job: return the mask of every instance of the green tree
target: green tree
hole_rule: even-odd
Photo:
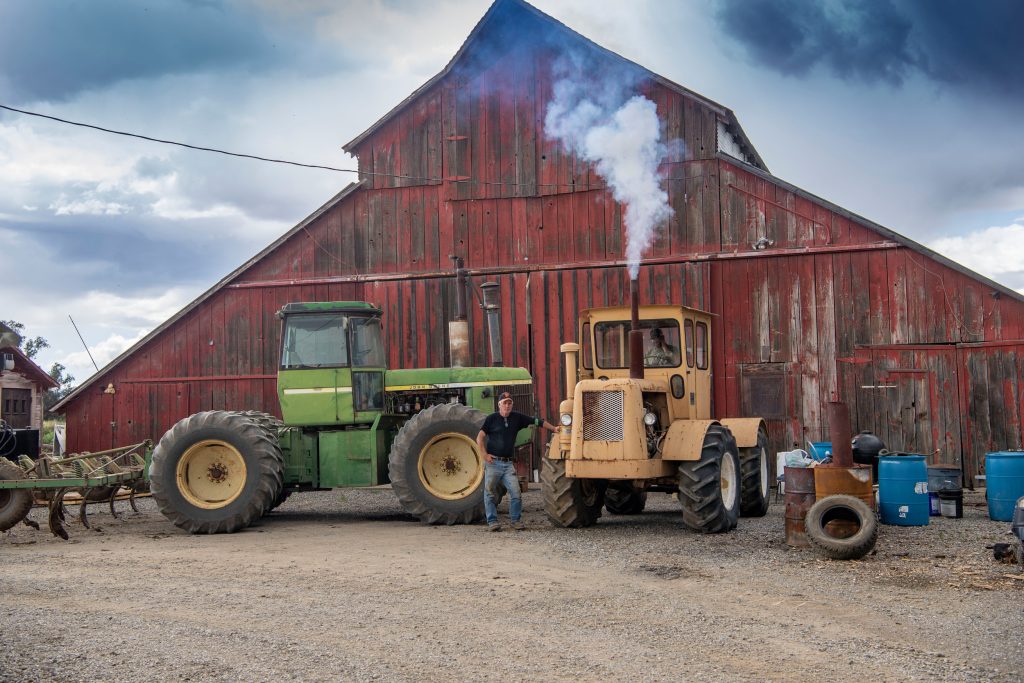
[[[51,407],[64,398],[73,391],[74,387],[75,378],[67,372],[67,369],[61,363],[54,363],[49,372],[50,377],[58,384],[58,388],[49,390],[44,397],[44,412],[49,415]]]
[[[29,338],[24,333],[24,324],[11,320],[2,320],[1,322],[13,331],[19,338],[18,346],[25,354],[30,359],[35,357],[39,351],[50,346],[49,342],[40,336]]]

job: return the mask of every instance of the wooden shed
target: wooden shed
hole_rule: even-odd
[[[575,339],[575,315],[582,308],[624,302],[622,209],[591,167],[545,136],[543,122],[553,85],[552,65],[566,53],[582,54],[605,70],[628,68],[640,74],[635,91],[655,101],[666,138],[683,140],[660,167],[674,216],[661,227],[640,271],[643,303],[681,302],[714,313],[714,408],[720,416],[758,414],[767,417],[774,449],[828,439],[824,405],[835,395],[850,403],[853,427],[878,432],[891,448],[932,454],[933,461],[963,463],[967,478],[980,471],[987,450],[1021,446],[1024,405],[1024,298],[887,229],[772,176],[730,110],[591,42],[521,0],[496,0],[446,68],[344,147],[359,159],[360,178],[84,383],[57,407],[67,414],[69,449],[96,449],[158,437],[175,421],[198,410],[257,408],[278,413],[274,383],[280,331],[274,314],[287,301],[365,299],[384,308],[391,368],[447,365],[447,325],[454,303],[454,276],[448,255],[463,256],[475,282],[497,281],[503,298],[503,355],[506,363],[528,367],[536,378],[539,406],[550,417],[561,397],[560,342]],[[479,340],[483,329],[480,311],[472,306],[470,327]],[[487,364],[482,343],[474,343],[475,363]]]
[[[44,411],[43,398],[47,391],[58,387],[57,382],[29,358],[16,346],[0,346],[0,362],[7,364],[0,368],[0,419],[4,420],[12,429],[41,429]]]

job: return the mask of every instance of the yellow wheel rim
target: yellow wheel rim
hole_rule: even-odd
[[[474,492],[482,480],[483,476],[482,461],[478,453],[476,442],[464,435],[453,432],[434,436],[419,453],[418,470],[420,481],[430,494],[445,500],[458,500],[466,497]]]
[[[241,453],[233,446],[221,440],[204,440],[189,447],[178,461],[176,472],[177,488],[182,495],[191,505],[204,509],[219,509],[231,504],[242,493],[247,477],[247,468]]]

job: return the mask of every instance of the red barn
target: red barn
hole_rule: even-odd
[[[543,121],[553,86],[552,64],[570,50],[610,70],[628,67],[641,75],[635,91],[654,101],[666,138],[684,141],[660,167],[674,216],[662,226],[639,271],[643,303],[680,302],[716,313],[713,362],[715,412],[722,416],[757,414],[767,417],[775,449],[828,438],[824,407],[834,393],[850,404],[853,427],[878,432],[891,448],[932,454],[935,461],[962,462],[968,477],[979,472],[985,451],[1021,446],[1024,405],[1024,298],[897,234],[772,176],[729,109],[609,52],[520,0],[496,0],[447,67],[344,148],[358,158],[362,177],[115,360],[59,404],[66,416],[71,450],[94,450],[160,436],[174,421],[199,410],[257,408],[278,413],[275,383],[280,328],[274,313],[287,301],[368,300],[384,308],[391,368],[447,365],[447,323],[454,303],[454,275],[448,255],[462,255],[476,282],[497,281],[503,298],[503,359],[533,371],[541,409],[553,416],[562,390],[559,343],[574,339],[578,309],[624,302],[622,209],[593,168],[544,135]],[[482,315],[472,306],[471,329],[482,340]],[[487,364],[482,344],[476,343],[474,363]]]

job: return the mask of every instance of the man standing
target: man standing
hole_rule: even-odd
[[[488,531],[501,531],[498,522],[495,489],[500,482],[508,492],[510,499],[509,513],[512,529],[521,530],[526,528],[521,519],[522,505],[520,488],[514,464],[514,451],[517,434],[522,429],[533,425],[540,426],[551,432],[558,431],[555,426],[540,418],[527,416],[513,410],[513,399],[509,391],[499,394],[498,405],[499,410],[486,418],[477,437],[478,448],[485,460],[484,502]]]

